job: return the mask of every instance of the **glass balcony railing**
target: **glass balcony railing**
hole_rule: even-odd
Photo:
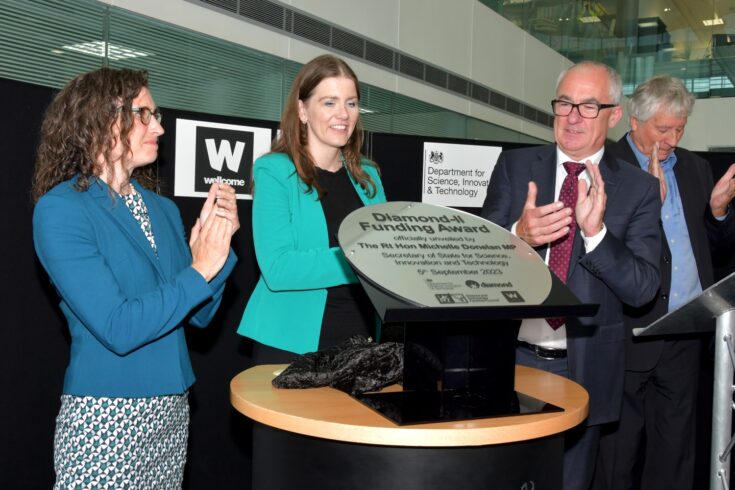
[[[630,94],[638,84],[654,74],[666,73],[682,79],[692,93],[701,98],[735,96],[735,0],[608,0],[598,1],[562,0],[478,0],[572,61],[589,59],[603,62],[617,69],[623,78],[625,94]]]

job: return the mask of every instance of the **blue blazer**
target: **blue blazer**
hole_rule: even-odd
[[[105,183],[93,178],[87,191],[79,192],[73,188],[75,178],[56,186],[40,199],[34,208],[33,231],[36,252],[61,298],[61,309],[68,323],[71,336],[71,354],[64,381],[64,393],[81,396],[114,397],[144,397],[183,393],[195,381],[182,326],[186,322],[199,327],[207,326],[220,304],[225,281],[237,260],[232,250],[221,272],[209,283],[191,267],[191,254],[178,210],[173,202],[145,189],[133,181],[147,207],[158,250],[157,258],[138,223],[119,196],[112,198]]]
[[[306,193],[304,184],[296,173],[294,165],[286,154],[270,153],[255,161],[253,173],[255,188],[253,199],[253,236],[256,255],[261,275],[247,305],[238,330],[239,334],[252,338],[261,343],[284,350],[301,354],[317,350],[328,287],[357,283],[357,279],[339,247],[330,248],[326,220],[316,192]],[[377,168],[363,160],[362,167],[371,177],[376,186],[376,194],[369,198],[359,185],[352,179],[355,190],[365,205],[386,202]]]
[[[659,221],[661,205],[657,179],[645,172],[611,156],[606,151],[600,163],[600,171],[605,183],[607,198],[604,220],[607,232],[601,243],[589,254],[585,253],[579,228],[576,233],[567,281],[567,285],[582,303],[600,304],[597,314],[593,317],[568,318],[566,322],[569,377],[579,383],[590,393],[588,426],[618,420],[621,406],[624,368],[624,341],[626,333],[623,321],[623,304],[639,306],[651,300],[658,290],[660,278],[658,266],[661,246]],[[502,152],[492,175],[482,213],[483,217],[508,229],[520,218],[527,195],[528,181],[534,181],[538,186],[537,207],[554,202],[556,158],[556,144]],[[548,246],[536,248],[545,257]]]

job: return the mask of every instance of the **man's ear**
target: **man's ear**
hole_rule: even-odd
[[[629,119],[630,127],[631,127],[631,131],[635,132],[638,128],[639,122],[636,118],[631,116]]]
[[[610,117],[608,122],[609,128],[611,128],[615,127],[622,117],[623,115],[623,111],[622,107],[618,106],[617,106],[611,109],[612,113]]]

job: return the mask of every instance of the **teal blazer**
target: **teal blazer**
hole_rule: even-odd
[[[287,155],[280,153],[271,153],[260,158],[254,163],[253,178],[255,185],[252,217],[254,246],[261,275],[247,305],[237,332],[268,346],[300,354],[317,350],[328,288],[358,282],[339,247],[330,248],[326,220],[316,192],[306,193],[306,186],[296,173],[294,165]],[[371,199],[350,176],[356,191],[365,205],[385,202],[385,195],[376,167],[363,159],[362,167],[371,177],[376,186],[376,193]]]
[[[112,198],[105,183],[93,178],[88,191],[80,192],[73,189],[74,179],[56,186],[43,196],[35,206],[33,218],[34,245],[39,258],[61,298],[60,306],[68,324],[71,336],[70,358],[64,381],[64,393],[80,396],[113,397],[145,397],[183,393],[195,381],[182,327],[185,322],[200,327],[207,326],[219,306],[227,277],[237,261],[232,250],[221,272],[208,283],[191,265],[192,258],[179,212],[173,202],[147,190],[133,181],[147,207],[158,250],[157,258],[138,223],[119,196]]]

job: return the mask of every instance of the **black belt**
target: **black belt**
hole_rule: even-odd
[[[567,357],[567,349],[562,349],[546,348],[526,342],[521,340],[517,340],[517,346],[525,348],[533,352],[537,357],[545,359],[558,359]]]

